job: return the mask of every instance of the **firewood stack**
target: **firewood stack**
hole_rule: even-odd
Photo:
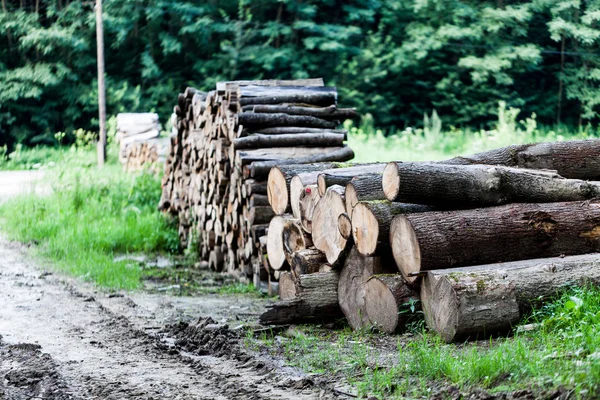
[[[588,140],[512,146],[474,155],[437,162],[395,162],[384,164],[345,165],[338,163],[278,166],[271,169],[268,179],[268,199],[275,216],[269,225],[266,245],[270,270],[277,272],[281,300],[269,307],[261,317],[262,324],[278,324],[330,320],[344,316],[353,329],[373,327],[390,334],[402,329],[415,310],[423,310],[427,325],[449,342],[507,330],[531,307],[570,285],[600,284],[600,204],[596,200],[600,192],[600,140]]]
[[[182,245],[194,249],[212,269],[232,274],[243,280],[256,275],[266,281],[268,271],[261,267],[265,258],[261,240],[274,214],[267,200],[267,176],[272,166],[327,161],[346,161],[354,157],[352,150],[344,144],[347,132],[337,128],[342,120],[356,116],[355,110],[337,108],[337,93],[335,88],[323,86],[322,78],[290,81],[242,81],[218,83],[216,89],[207,93],[189,88],[179,95],[177,105],[174,109],[176,134],[172,136],[170,152],[166,162],[162,197],[158,208],[177,216],[179,220],[179,232]]]
[[[157,169],[159,164],[164,162],[168,146],[168,139],[159,138],[160,132],[160,126],[157,113],[121,113],[117,115],[117,132],[116,139],[120,146],[120,161],[126,171],[130,171],[145,168]]]

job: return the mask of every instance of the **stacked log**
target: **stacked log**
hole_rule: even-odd
[[[271,267],[284,272],[285,285],[280,286],[283,302],[272,305],[261,320],[264,324],[336,319],[341,315],[327,296],[331,314],[324,314],[315,299],[315,290],[333,291],[331,284],[317,288],[314,284],[309,299],[305,300],[302,280],[325,271],[337,273],[337,306],[353,329],[375,328],[386,333],[398,332],[419,309],[423,311],[427,325],[449,341],[505,332],[533,305],[572,285],[599,284],[600,242],[600,205],[595,200],[600,194],[600,141],[590,140],[513,146],[475,155],[438,162],[395,162],[384,164],[327,163],[312,165],[289,165],[273,167],[268,176],[268,200],[275,215],[267,235],[267,258]],[[293,306],[294,313],[288,312],[291,303],[303,306]]]
[[[119,159],[125,170],[137,170],[148,167],[155,170],[159,169],[158,164],[163,163],[167,153],[168,143],[168,139],[159,139],[160,133],[160,126],[158,115],[154,113],[119,113],[117,116],[117,129],[116,140],[120,145]]]
[[[321,78],[290,81],[242,81],[217,83],[216,90],[205,93],[190,87],[180,94],[174,110],[176,134],[172,139],[170,152],[166,162],[163,183],[163,193],[159,208],[178,217],[181,244],[198,254],[211,268],[237,276],[241,280],[251,279],[256,285],[263,281],[273,291],[281,274],[273,259],[273,267],[266,263],[268,245],[263,238],[270,223],[275,230],[276,220],[270,221],[275,214],[268,202],[267,176],[271,167],[277,165],[348,161],[354,156],[352,150],[344,144],[347,132],[337,128],[342,120],[356,116],[355,110],[337,108],[337,93],[334,87],[325,87]]]

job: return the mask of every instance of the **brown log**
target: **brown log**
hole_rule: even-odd
[[[359,253],[367,256],[374,255],[382,246],[389,247],[390,230],[390,226],[394,217],[402,214],[419,213],[432,211],[432,207],[423,205],[400,203],[394,203],[386,201],[372,201],[368,202],[361,202],[356,205],[353,210],[351,219],[352,223],[352,233],[355,245]]]
[[[336,263],[341,254],[346,249],[347,239],[343,238],[337,226],[339,215],[345,212],[344,196],[339,192],[340,188],[343,194],[343,189],[339,186],[331,186],[327,191],[314,208],[312,223],[312,234],[314,246],[325,253],[328,261],[332,265]]]
[[[305,187],[300,197],[299,202],[299,211],[301,219],[301,225],[304,231],[310,234],[312,233],[312,225],[314,210],[321,198],[318,192],[316,185],[310,185]]]
[[[338,228],[341,235],[344,239],[349,239],[352,235],[352,222],[350,218],[347,213],[343,213],[339,215],[338,220]]]
[[[296,106],[288,104],[282,105],[259,105],[253,106],[253,113],[283,113],[293,115],[308,115],[325,119],[334,119],[338,120],[353,119],[357,117],[356,109],[347,108],[339,109],[334,105],[320,108],[314,107],[308,107]]]
[[[338,303],[338,297],[337,288],[339,280],[339,272],[335,271],[330,272],[309,274],[299,276],[296,282],[297,287],[296,292],[296,298],[292,300],[284,300],[268,306],[267,310],[260,316],[259,320],[261,324],[270,325],[323,321],[331,321],[343,316]]]
[[[527,170],[495,166],[475,165],[447,165],[436,163],[389,163],[385,169],[382,182],[384,192],[388,200],[402,202],[437,205],[453,209],[505,204],[511,202],[552,202],[584,200],[596,197],[600,194],[600,184],[580,180],[566,179],[550,171]]]
[[[338,148],[321,148],[312,154],[301,157],[285,159],[281,156],[279,160],[273,161],[274,160],[268,161],[253,162],[251,166],[251,176],[257,178],[266,177],[272,167],[293,164],[306,164],[336,161],[341,162],[351,160],[354,156],[353,152],[348,146]]]
[[[245,130],[242,134],[242,136],[246,136],[252,133],[258,134],[269,135],[289,134],[300,133],[326,133],[343,134],[347,137],[347,130],[341,129],[325,129],[321,128],[299,127],[292,127],[287,126],[283,127],[259,128],[258,130],[252,131]]]
[[[295,103],[301,103],[319,106],[328,106],[336,103],[336,97],[335,93],[321,93],[317,92],[311,93],[297,93],[283,94],[275,96],[271,96],[249,97],[240,99],[240,104],[241,106],[252,104],[258,105],[259,104],[272,104]]]
[[[600,140],[576,140],[578,141],[548,142],[509,146],[464,157],[458,157],[440,162],[442,163],[459,165],[478,164],[499,165],[522,168],[555,170],[560,175],[566,178],[592,180],[600,180]]]
[[[304,126],[308,127],[332,129],[336,128],[339,124],[339,121],[329,121],[324,119],[303,115],[290,115],[282,113],[274,114],[243,113],[238,115],[238,123],[248,128],[257,127]]]
[[[371,174],[358,175],[346,184],[346,192],[345,190],[346,198],[346,211],[350,217],[355,206],[361,201],[385,200],[385,195],[382,186],[382,174],[378,173],[373,173]]]
[[[324,195],[326,188],[333,185],[337,185],[344,186],[354,178],[361,175],[370,174],[382,174],[386,164],[378,163],[367,163],[365,164],[357,164],[349,166],[339,166],[333,170],[329,170],[323,171],[321,175],[319,175],[317,182],[319,186],[319,194]]]
[[[332,160],[320,160],[330,154],[336,155],[346,151],[346,147],[278,147],[276,148],[270,148],[238,151],[236,155],[239,159],[242,165],[246,165],[251,163],[266,162],[270,161],[275,163],[268,169],[278,165],[297,164],[309,163],[302,160],[311,159],[315,162],[328,161],[336,161],[337,157]],[[251,177],[256,178],[258,177],[252,173],[254,166],[251,166]],[[267,170],[265,177],[269,174]]]
[[[293,220],[286,220],[283,227],[282,234],[282,244],[286,260],[291,266],[291,261],[294,253],[300,250],[302,250],[313,245],[311,237],[305,234],[300,225],[299,220],[291,219]]]
[[[271,207],[267,205],[268,206],[257,206],[251,207],[249,212],[248,219],[248,223],[251,225],[267,224],[275,215]]]
[[[600,204],[593,202],[569,202],[564,203],[530,204],[514,204],[481,209],[400,215],[394,218],[390,230],[390,241],[396,263],[400,271],[409,282],[413,282],[415,277],[409,275],[424,269],[436,269],[537,258],[593,253],[600,250]]]
[[[292,272],[296,277],[305,274],[311,274],[319,272],[323,264],[327,263],[324,253],[314,248],[307,248],[294,252],[292,255],[290,264]]]
[[[365,284],[372,275],[386,273],[394,266],[392,265],[384,265],[387,263],[379,257],[366,257],[362,255],[353,247],[349,253],[346,259],[340,275],[339,283],[337,292],[339,305],[347,320],[351,328],[355,330],[370,326],[370,322],[367,317],[364,299]],[[387,264],[394,264],[390,262]]]
[[[374,327],[380,331],[391,334],[402,328],[411,316],[415,315],[414,311],[420,310],[419,301],[419,293],[414,287],[410,286],[402,276],[398,274],[392,274],[388,275],[375,275],[368,279],[365,285],[364,292],[364,298],[366,314],[369,321]],[[412,305],[415,310],[410,310]]]
[[[240,138],[234,139],[234,146],[235,150],[262,148],[281,147],[307,146],[316,147],[327,147],[342,146],[346,135],[333,133],[302,133],[300,134],[291,134],[271,135],[255,134]]]

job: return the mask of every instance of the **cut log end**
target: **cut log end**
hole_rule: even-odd
[[[350,218],[347,213],[343,213],[339,215],[338,220],[338,228],[340,233],[344,239],[349,239],[352,234],[352,222]]]
[[[326,192],[327,186],[326,179],[324,175],[323,174],[319,174],[317,178],[317,184],[318,192],[320,196],[324,196]]]
[[[391,162],[386,165],[383,172],[382,183],[383,191],[385,195],[388,200],[393,201],[397,198],[400,190],[400,176],[396,162]]]
[[[345,192],[346,212],[347,214],[352,217],[353,210],[355,206],[359,203],[359,200],[358,195],[354,186],[352,183],[348,183],[345,188]]]
[[[275,167],[270,170],[268,177],[267,191],[268,201],[276,215],[280,215],[286,212],[289,201],[289,195],[285,177],[281,170]]]
[[[275,270],[279,270],[284,264],[286,260],[283,248],[283,231],[286,219],[279,216],[274,216],[269,225],[267,237],[267,250],[269,265]]]
[[[279,292],[279,296],[281,300],[288,300],[292,299],[296,297],[296,288],[295,283],[291,272],[281,272],[279,279],[279,284],[278,288]]]
[[[314,209],[312,229],[313,241],[316,248],[324,252],[330,265],[336,263],[341,254],[346,249],[347,240],[341,235],[337,225],[339,215],[345,212],[345,206],[343,197],[331,187],[326,193],[325,196],[321,198]]]
[[[301,178],[299,176],[295,176],[291,179],[290,186],[290,196],[289,194],[290,202],[290,206],[293,216],[297,219],[301,219],[300,200],[303,195],[304,189],[304,185]]]
[[[377,241],[379,234],[379,225],[377,220],[370,209],[363,204],[359,203],[354,207],[352,215],[352,232],[355,244],[359,253],[368,256],[373,255],[377,248]]]
[[[418,277],[410,275],[421,271],[421,252],[417,237],[410,221],[404,215],[398,215],[392,222],[390,229],[390,242],[394,259],[399,270],[408,283],[414,283]]]
[[[392,293],[386,284],[376,278],[372,278],[365,284],[365,306],[368,319],[372,323],[374,327],[383,332],[390,333],[394,333],[398,327],[399,318],[398,311],[398,305]]]

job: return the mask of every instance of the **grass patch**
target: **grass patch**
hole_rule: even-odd
[[[120,166],[113,162],[100,169],[85,161],[93,156],[93,152],[74,149],[69,157],[47,173],[51,178],[52,193],[43,197],[23,196],[12,199],[0,206],[0,215],[3,229],[11,238],[22,242],[38,244],[40,253],[50,259],[61,270],[94,282],[103,287],[129,289],[137,288],[140,284],[141,268],[126,261],[113,262],[115,254],[142,252],[169,252],[177,250],[178,245],[177,230],[156,209],[161,192],[159,177],[144,173],[133,175],[123,173]]]
[[[284,356],[289,364],[310,373],[328,373],[347,380],[361,396],[374,396],[381,399],[428,397],[437,392],[453,387],[466,392],[477,389],[492,393],[504,391],[532,390],[537,397],[554,392],[572,392],[574,398],[597,398],[600,394],[600,288],[585,288],[572,290],[525,318],[522,323],[538,323],[538,330],[502,338],[454,344],[447,344],[434,334],[424,330],[416,333],[394,337],[350,331],[348,327],[333,331],[313,326],[299,326],[276,338],[264,333],[257,339],[245,338],[248,348],[265,350],[274,355]],[[389,351],[391,345],[397,349]]]

